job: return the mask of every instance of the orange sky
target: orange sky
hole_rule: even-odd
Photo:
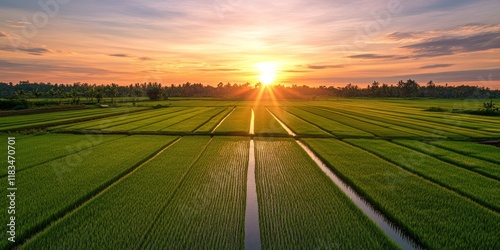
[[[415,79],[422,85],[431,80],[438,84],[469,84],[500,88],[500,2],[496,0],[469,1],[465,0],[437,0],[421,1],[399,0],[363,0],[317,1],[277,0],[273,1],[213,0],[162,1],[116,0],[45,0],[41,1],[15,0],[5,0],[0,3],[0,82],[16,82],[23,80],[68,83],[77,82],[126,84],[155,81],[165,84],[178,84],[188,81],[214,85],[219,82],[254,83],[262,80],[262,63],[273,66],[275,73],[274,83],[343,86],[349,82],[365,86],[375,80],[394,85],[398,80]]]

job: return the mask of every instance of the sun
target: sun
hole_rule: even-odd
[[[277,76],[277,67],[276,63],[268,62],[261,62],[256,65],[257,68],[260,73],[259,78],[260,82],[265,86],[271,85],[275,80]]]

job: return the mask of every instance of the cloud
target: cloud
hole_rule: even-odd
[[[2,31],[0,31],[0,37],[8,37],[8,34],[6,32]]]
[[[370,54],[357,54],[359,55],[355,55],[349,56],[349,58],[356,59],[381,59],[392,58],[396,58],[396,56],[392,55],[388,55]]]
[[[307,65],[307,68],[310,69],[320,69],[337,68],[341,68],[345,66],[341,65]]]
[[[421,69],[425,69],[440,68],[453,66],[455,64],[435,64],[431,65],[426,65],[419,68]]]
[[[236,71],[240,71],[240,69],[232,68],[216,68],[214,69],[198,69],[199,71],[210,72],[227,72]]]
[[[434,57],[438,56],[449,55],[466,52],[471,52],[484,51],[492,49],[500,48],[500,32],[489,32],[463,37],[450,37],[444,36],[434,39],[432,39],[410,45],[401,47],[412,51],[414,57],[422,58],[423,57]]]
[[[45,74],[49,72],[70,72],[74,74],[80,74],[91,75],[113,73],[117,73],[119,72],[110,71],[105,69],[93,67],[75,66],[67,65],[69,66],[58,65],[54,63],[47,62],[37,63],[21,63],[8,61],[4,60],[0,60],[0,67],[2,70],[6,70],[12,73],[18,72],[29,73],[36,73]]]
[[[131,57],[127,54],[119,53],[115,54],[108,54],[109,56],[116,57]]]
[[[437,82],[464,82],[464,81],[481,83],[487,79],[490,81],[498,81],[500,74],[500,68],[495,68],[493,69],[465,70],[455,71],[448,71],[432,73],[416,74],[408,74],[390,77],[394,83],[402,79],[415,79],[419,82],[426,82],[430,80]]]
[[[53,52],[52,50],[42,47],[34,47],[22,46],[16,47],[4,45],[0,45],[0,50],[12,52],[20,51],[25,52],[32,55],[44,55],[42,54]]]
[[[148,61],[155,60],[151,57],[139,57],[136,59],[144,61]]]
[[[281,72],[290,73],[299,73],[312,72],[308,70],[285,70]]]
[[[388,34],[387,37],[392,40],[396,40],[397,41],[407,39],[413,39],[417,37],[415,36],[421,33],[419,32],[395,32]]]
[[[28,64],[17,63],[4,60],[0,60],[0,68],[7,69],[12,69],[14,68],[26,66]]]
[[[427,1],[405,1],[404,6],[404,13],[407,15],[425,15],[434,12],[442,12],[455,11],[458,9],[475,9],[475,6],[472,6],[478,4],[487,5],[487,2],[491,2],[493,1],[475,0],[477,1],[465,0],[429,0]]]

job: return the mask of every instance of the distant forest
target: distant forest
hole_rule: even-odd
[[[204,85],[200,83],[188,83],[167,86],[157,83],[139,83],[122,86],[116,84],[100,85],[84,83],[62,84],[57,84],[38,82],[21,81],[17,84],[0,82],[0,98],[12,99],[47,98],[54,100],[58,98],[69,98],[78,103],[82,100],[101,102],[103,98],[114,98],[129,97],[133,98],[148,97],[152,100],[164,100],[170,97],[211,97],[233,99],[253,99],[257,97],[263,86],[259,83],[253,86],[249,83],[242,84],[220,83],[216,86]],[[270,89],[275,98],[283,99],[290,98],[313,99],[321,97],[356,97],[373,98],[380,97],[403,98],[414,98],[418,97],[435,98],[500,98],[500,90],[493,90],[484,87],[463,85],[459,86],[447,86],[436,85],[431,81],[424,85],[420,85],[415,81],[410,79],[406,81],[399,81],[396,85],[381,84],[376,81],[364,88],[351,84],[341,87],[325,86],[313,87],[305,85],[293,85],[289,86],[273,85]]]

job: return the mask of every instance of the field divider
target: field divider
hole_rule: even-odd
[[[180,187],[188,175],[192,170],[194,165],[199,161],[201,157],[208,147],[209,144],[213,141],[213,137],[212,136],[208,142],[199,153],[195,160],[192,161],[189,166],[187,171],[186,171],[178,182],[174,189],[174,190],[166,202],[165,202],[156,215],[153,221],[157,222],[159,217],[164,213],[165,209],[170,203],[178,191]],[[148,235],[153,229],[156,223],[152,223],[149,227],[144,233],[141,237],[141,241],[140,239],[138,250],[143,248]]]
[[[317,128],[323,131],[329,135],[330,136],[316,136],[319,138],[336,138],[338,137],[334,135],[330,132],[324,128],[307,120],[302,118],[302,117],[296,115],[285,109],[281,106],[282,107],[276,107],[278,108],[292,116],[297,118],[311,125],[312,126]],[[315,136],[310,136],[313,137],[317,137]],[[301,137],[303,136],[302,134]],[[304,135],[307,136],[309,135]]]
[[[255,165],[256,160],[255,157],[255,148],[254,141],[252,138],[250,141],[249,155],[249,159],[247,175],[247,190],[245,216],[245,249],[252,249],[261,250],[261,243],[259,221],[258,201],[257,194],[256,186]]]
[[[251,117],[250,124],[249,133],[247,134],[251,135],[255,135],[254,127],[255,119],[255,115],[254,110],[255,109],[251,108]]]
[[[210,133],[213,134],[218,127],[233,113],[236,108],[236,106],[235,106],[216,126],[212,129]]]
[[[403,249],[422,249],[423,247],[412,237],[408,234],[396,223],[392,221],[387,217],[381,211],[377,210],[375,206],[371,204],[340,178],[332,171],[325,164],[307,145],[296,139],[295,141],[311,158],[322,171],[356,206],[359,209],[383,231],[386,235],[390,239]],[[276,116],[275,118],[289,134],[295,137],[295,134],[281,121]]]
[[[266,107],[266,109],[276,120],[285,130],[288,134],[294,137],[298,136],[297,135],[296,133],[289,128],[279,119]]]
[[[27,241],[46,230],[53,224],[67,216],[75,211],[79,208],[92,201],[96,197],[115,185],[121,180],[125,178],[150,161],[159,155],[171,146],[177,142],[181,139],[181,137],[169,143],[160,149],[145,158],[141,161],[136,164],[103,184],[79,199],[73,204],[68,206],[66,210],[54,215],[50,218],[43,222],[38,226],[27,232],[26,236],[19,241],[12,245],[12,249],[17,249],[26,243]]]

